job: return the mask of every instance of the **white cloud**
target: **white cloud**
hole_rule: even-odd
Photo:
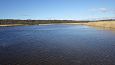
[[[108,12],[110,10],[106,8],[99,8],[98,11],[103,12]]]
[[[115,13],[115,9],[103,8],[94,8],[92,9],[89,10],[95,12],[108,13]]]
[[[30,16],[32,15],[25,14],[23,15],[20,16]]]

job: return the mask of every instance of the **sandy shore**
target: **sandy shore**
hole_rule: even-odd
[[[63,24],[67,24],[70,25],[68,24],[75,25],[83,25],[87,23],[61,23]]]

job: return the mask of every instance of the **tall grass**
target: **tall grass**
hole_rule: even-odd
[[[115,21],[100,21],[96,22],[89,22],[85,25],[93,26],[104,27],[111,28],[115,28]]]

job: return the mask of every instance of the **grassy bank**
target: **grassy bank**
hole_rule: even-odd
[[[95,22],[89,22],[84,25],[88,25],[91,26],[102,27],[111,28],[115,28],[115,21],[97,21]]]

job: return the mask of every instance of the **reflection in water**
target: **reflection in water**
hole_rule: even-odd
[[[99,30],[106,30],[111,31],[115,33],[115,29],[114,28],[106,27],[96,27],[92,26],[95,28]]]
[[[0,27],[0,64],[3,65],[9,65],[7,64],[14,65],[115,65],[115,33],[114,33],[109,30],[99,30],[91,27],[78,25],[79,26],[73,25],[42,25],[38,26],[26,26],[8,27]]]

